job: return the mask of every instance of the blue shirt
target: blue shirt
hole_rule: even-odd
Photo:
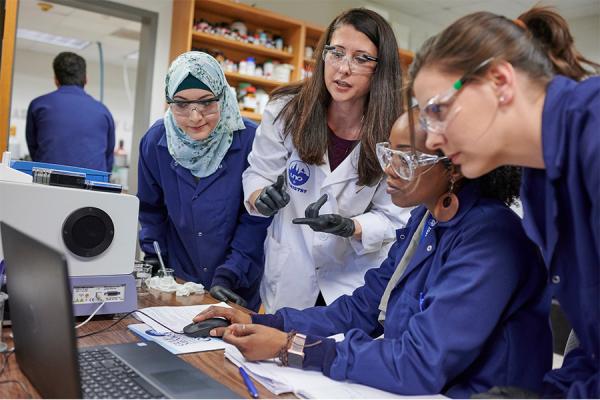
[[[74,85],[61,86],[55,91],[37,98],[30,103],[27,114],[26,137],[30,155],[33,161],[52,163],[93,169],[110,172],[112,171],[115,142],[115,128],[112,116],[108,109],[101,103],[86,93],[81,87]]]
[[[304,367],[317,369],[336,380],[349,380],[404,395],[421,395],[441,393],[451,397],[469,398],[474,393],[484,392],[495,386],[518,386],[538,393],[541,389],[543,376],[552,366],[552,338],[549,323],[550,298],[546,287],[546,272],[537,248],[525,237],[519,218],[507,207],[499,202],[480,197],[476,184],[467,184],[458,194],[460,206],[457,216],[447,222],[438,222],[420,242],[414,255],[389,298],[384,328],[378,322],[379,304],[386,287],[426,211],[422,206],[413,211],[407,227],[397,231],[397,241],[380,267],[366,271],[364,287],[357,288],[351,296],[343,296],[327,307],[316,307],[301,311],[285,308],[273,316],[253,316],[253,321],[310,334],[306,344],[322,339],[324,344],[305,348]],[[322,338],[340,332],[345,332],[345,339],[337,344]],[[375,340],[382,332],[385,338]]]
[[[187,281],[201,282],[207,289],[217,284],[231,289],[246,300],[249,308],[257,309],[260,303],[258,290],[264,267],[264,244],[267,229],[272,219],[250,216],[243,205],[242,173],[248,165],[247,156],[251,150],[256,128],[253,122],[245,120],[246,129],[234,133],[232,144],[216,172],[206,178],[196,179],[189,170],[179,165],[170,154],[167,147],[166,133],[163,121],[159,120],[150,128],[141,141],[138,175],[138,197],[140,201],[140,245],[145,254],[154,254],[153,241],[157,240],[164,252],[165,262],[174,269],[177,276]]]
[[[600,398],[600,77],[590,78],[579,83],[558,75],[548,86],[542,116],[542,142],[545,170],[535,169],[524,169],[521,196],[524,212],[523,224],[527,234],[541,249],[548,271],[553,296],[557,298],[566,314],[580,342],[580,348],[570,353],[565,357],[562,368],[552,372],[546,377],[548,396]]]

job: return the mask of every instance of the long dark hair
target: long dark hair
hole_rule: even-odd
[[[378,183],[382,175],[375,151],[375,144],[387,140],[391,127],[402,111],[401,91],[402,81],[400,62],[397,43],[393,31],[388,23],[377,13],[364,8],[355,8],[344,12],[334,19],[322,36],[315,51],[317,58],[315,69],[312,77],[302,82],[289,85],[275,90],[273,94],[273,100],[292,95],[291,99],[283,108],[277,119],[283,118],[285,135],[291,134],[294,145],[303,161],[309,164],[322,164],[328,143],[327,120],[327,109],[332,98],[327,90],[324,79],[324,62],[321,56],[325,45],[329,43],[334,31],[344,25],[349,25],[365,35],[374,43],[378,50],[378,63],[372,78],[366,105],[366,110],[361,129],[361,146],[358,167],[358,185],[373,185]]]
[[[514,68],[524,72],[535,82],[545,86],[555,74],[561,74],[578,81],[599,71],[600,65],[585,58],[577,51],[566,20],[550,7],[534,7],[513,21],[502,16],[487,12],[473,13],[459,19],[439,34],[427,41],[418,52],[410,69],[410,75],[413,80],[423,65],[433,65],[445,72],[452,73],[470,71],[488,58],[496,58],[505,60],[512,64]]]

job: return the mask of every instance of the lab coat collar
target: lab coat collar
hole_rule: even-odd
[[[542,113],[542,149],[546,172],[547,176],[552,180],[556,180],[561,176],[564,163],[566,159],[566,131],[564,127],[565,122],[563,121],[564,113],[555,111],[567,108],[563,105],[571,100],[571,93],[578,83],[563,76],[556,76],[548,85]]]
[[[456,216],[448,222],[438,222],[434,228],[419,244],[417,250],[398,283],[402,282],[411,272],[421,265],[427,259],[435,253],[438,245],[438,236],[435,231],[441,228],[448,228],[457,225],[472,208],[480,197],[480,191],[477,183],[473,182],[467,182],[457,195],[459,202],[459,210]],[[411,238],[427,210],[425,206],[421,206],[411,211],[411,221],[416,221],[412,224],[411,231]],[[397,234],[400,240],[400,234],[405,234],[405,230],[398,230]]]
[[[84,94],[85,92],[83,88],[79,86],[75,85],[62,85],[57,88],[58,93],[59,92],[66,93],[71,93]]]
[[[469,181],[464,185],[456,195],[457,195],[459,202],[459,209],[457,214],[451,220],[444,222],[439,222],[438,225],[440,227],[452,227],[460,223],[460,222],[464,217],[474,206],[481,196],[479,186],[477,182]]]
[[[358,163],[361,143],[358,143],[351,152],[334,171],[331,171],[328,158],[328,154],[326,151],[324,158],[324,163],[318,166],[324,172],[326,177],[323,183],[322,188],[350,180],[357,179],[358,177]]]
[[[475,204],[477,200],[481,197],[480,193],[479,186],[476,182],[469,181],[462,187],[460,191],[456,194],[459,200],[459,209],[457,215],[449,221],[443,222],[438,222],[437,226],[447,227],[451,227],[459,223],[466,214]],[[427,210],[424,206],[419,206],[411,211],[411,220],[421,219]]]

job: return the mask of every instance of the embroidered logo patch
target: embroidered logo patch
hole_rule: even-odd
[[[298,160],[294,160],[289,164],[288,171],[288,181],[291,188],[300,192],[304,193],[307,191],[298,187],[306,184],[310,178],[310,169],[308,165],[303,162]]]

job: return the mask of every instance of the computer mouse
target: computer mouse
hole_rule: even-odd
[[[209,333],[212,329],[220,327],[226,327],[230,325],[230,323],[228,320],[221,318],[211,318],[195,323],[191,323],[183,328],[183,333],[188,336],[193,337],[198,337],[205,338],[210,336]]]

